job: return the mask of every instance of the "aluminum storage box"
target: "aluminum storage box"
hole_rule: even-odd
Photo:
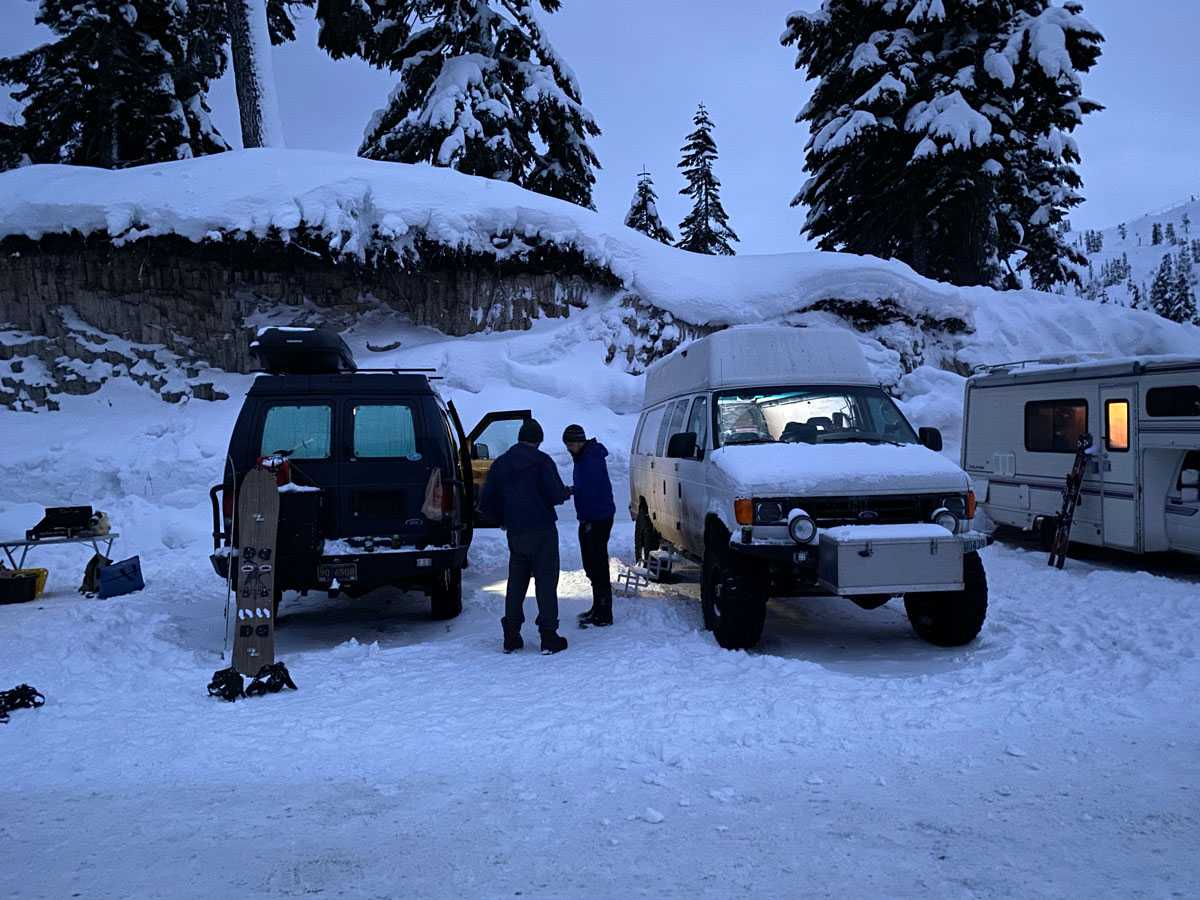
[[[927,524],[904,525],[846,526],[821,531],[819,542],[818,579],[823,588],[839,595],[892,594],[914,592],[962,590],[963,586],[963,540],[937,525]]]

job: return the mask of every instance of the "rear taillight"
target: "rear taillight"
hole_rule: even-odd
[[[455,511],[457,496],[453,484],[447,486],[443,486],[442,493],[441,504],[442,512],[446,518],[451,518]]]
[[[441,470],[435,467],[431,472],[426,486],[424,502],[422,508],[423,516],[432,521],[440,521],[448,514],[447,503],[448,501],[452,509],[453,500],[452,496],[447,500],[448,491],[444,489]]]

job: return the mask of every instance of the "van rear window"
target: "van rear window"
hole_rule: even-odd
[[[261,455],[268,455],[279,452],[286,452],[294,459],[325,459],[330,456],[332,411],[329,405],[309,405],[287,406],[282,405],[269,408],[265,420],[261,445]]]
[[[354,407],[354,454],[356,458],[396,458],[419,459],[413,410],[407,404],[391,404],[387,405],[365,405]]]
[[[1028,452],[1073,453],[1077,451],[1079,438],[1088,430],[1088,405],[1086,399],[1063,399],[1031,402],[1025,404],[1025,447]]]

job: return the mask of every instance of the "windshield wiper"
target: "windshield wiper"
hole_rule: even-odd
[[[819,443],[834,443],[857,442],[872,444],[886,444],[896,446],[905,446],[905,443],[882,435],[870,434],[838,434],[836,435],[824,435],[819,438]]]

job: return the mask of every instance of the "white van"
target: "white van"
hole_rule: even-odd
[[[1047,548],[1057,527],[1066,475],[1072,466],[1079,438],[1086,433],[1094,442],[1071,532],[1072,541],[1138,553],[1174,550],[1200,555],[1200,359],[1170,356],[1098,361],[1045,360],[993,366],[966,381],[962,465],[972,477],[983,508],[996,524],[1036,531]]]
[[[902,594],[912,626],[923,639],[947,647],[974,640],[986,615],[987,583],[978,553],[987,539],[969,529],[975,506],[966,473],[940,454],[942,440],[936,429],[915,430],[870,372],[856,338],[848,331],[751,325],[725,330],[694,342],[652,365],[647,373],[644,406],[630,457],[630,511],[636,522],[636,552],[642,561],[665,546],[703,564],[702,601],[705,624],[725,648],[753,647],[761,638],[768,596],[840,594],[871,610]]]

